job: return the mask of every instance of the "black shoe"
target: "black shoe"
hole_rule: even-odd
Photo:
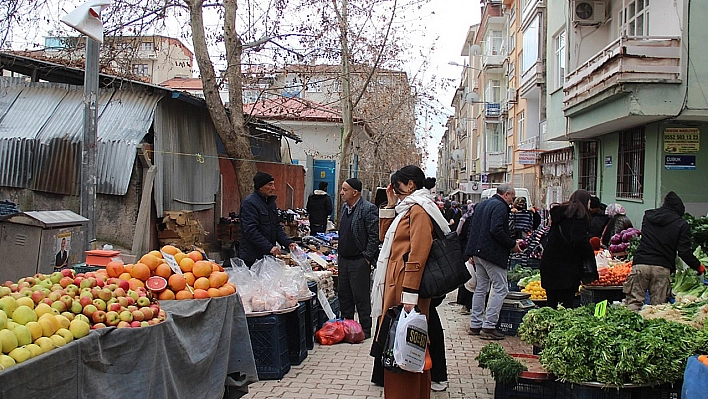
[[[365,332],[364,335],[365,335],[365,339],[367,339],[371,338],[371,333],[369,332]]]
[[[470,335],[479,336],[481,332],[481,328],[469,328],[468,333]]]
[[[490,329],[486,329],[482,328],[480,333],[480,337],[481,339],[490,340],[503,340],[506,336],[495,328]]]

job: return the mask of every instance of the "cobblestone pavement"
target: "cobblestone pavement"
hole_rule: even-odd
[[[249,392],[244,398],[262,399],[272,398],[355,399],[383,398],[383,389],[374,385],[370,381],[373,365],[373,358],[368,355],[371,342],[370,338],[363,343],[355,345],[344,343],[328,346],[322,346],[316,343],[314,349],[308,352],[308,356],[300,365],[292,367],[282,380],[262,381],[249,385]],[[431,399],[464,398],[477,398],[490,399],[494,398],[494,381],[488,371],[480,369],[474,359],[481,348],[489,342],[467,334],[469,323],[469,316],[459,314],[459,305],[449,304],[456,298],[456,291],[449,295],[438,309],[445,333],[446,355],[448,371],[448,389],[442,392],[432,392]],[[506,349],[508,353],[532,353],[532,347],[523,343],[516,337],[507,337],[500,342]]]

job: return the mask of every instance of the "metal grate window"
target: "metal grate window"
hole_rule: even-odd
[[[643,199],[644,158],[645,152],[645,136],[643,126],[620,132],[620,140],[618,154],[617,197],[633,199]]]
[[[584,141],[579,143],[579,173],[578,188],[586,190],[595,196],[597,192],[597,177],[598,155],[598,141]]]

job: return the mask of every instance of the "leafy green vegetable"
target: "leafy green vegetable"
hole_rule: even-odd
[[[527,370],[527,367],[522,364],[507,353],[502,346],[496,343],[490,343],[481,349],[478,356],[474,359],[479,362],[479,367],[485,369],[489,369],[495,381],[504,384],[515,384],[522,372]]]
[[[520,265],[518,265],[513,268],[507,272],[507,277],[509,282],[513,284],[517,283],[523,278],[532,276],[539,273],[537,270],[532,269],[528,267],[524,267]]]

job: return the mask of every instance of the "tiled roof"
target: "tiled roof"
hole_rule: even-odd
[[[186,78],[176,77],[158,84],[161,86],[167,87],[172,89],[185,90],[202,90],[202,83],[201,78]]]
[[[245,114],[265,119],[300,120],[342,122],[342,117],[339,111],[322,104],[300,98],[296,98],[280,97],[282,98],[268,99],[254,103],[244,104],[243,109]]]

